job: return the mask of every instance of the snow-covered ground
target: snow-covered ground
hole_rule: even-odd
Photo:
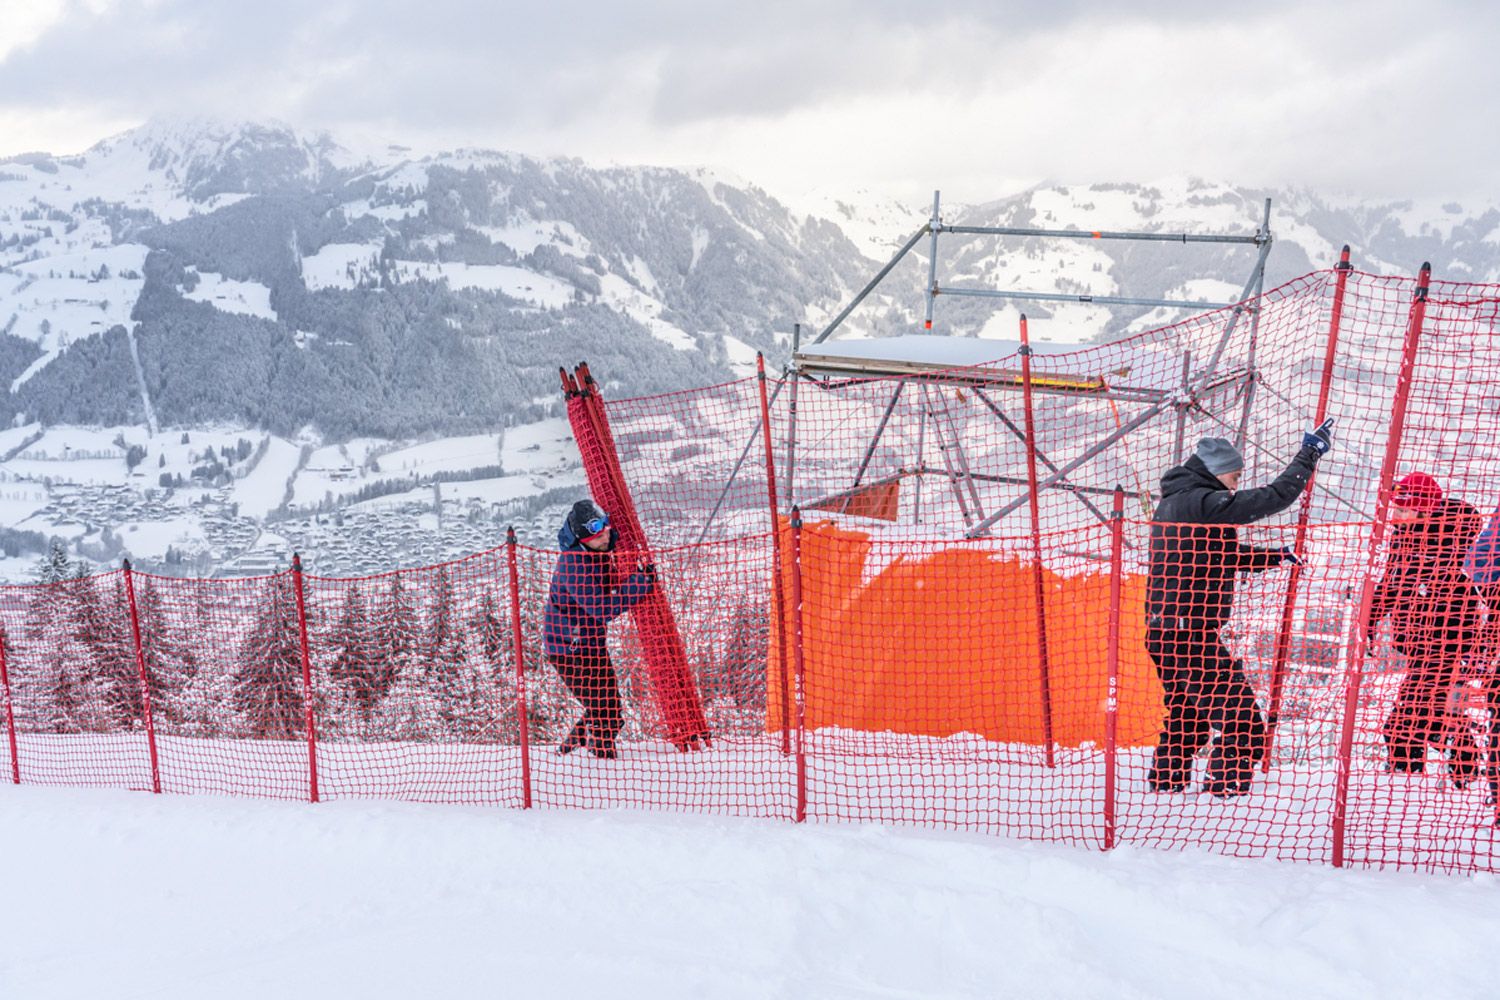
[[[329,243],[315,253],[302,257],[302,268],[304,281],[310,291],[325,288],[354,288],[360,275],[377,272],[380,244]]]
[[[200,272],[191,267],[187,269],[199,279],[193,290],[182,293],[189,300],[209,303],[222,311],[252,316],[275,321],[278,317],[271,305],[269,287],[256,282],[231,280],[213,272]]]
[[[140,276],[148,248],[134,244],[78,247],[68,242],[55,241],[49,248],[57,251],[0,271],[0,317],[7,333],[35,342],[43,353],[11,383],[12,392],[72,343],[104,332],[117,325],[134,326],[130,316],[145,282]],[[98,223],[81,229],[102,229],[94,235],[101,241],[110,239],[108,228]]]
[[[351,802],[314,805],[8,786],[0,790],[0,848],[8,860],[0,919],[0,994],[18,998],[458,997],[466,996],[658,998],[1263,997],[1491,997],[1495,990],[1488,948],[1500,933],[1497,880],[1358,871],[1123,848],[1109,854],[966,834],[611,811],[580,812]]]
[[[487,291],[498,291],[518,300],[532,302],[543,308],[561,307],[572,299],[573,287],[550,276],[518,267],[503,265],[479,265],[451,262],[444,263],[398,260],[395,265],[396,276],[400,281],[423,280],[446,280],[452,288],[469,288]]]

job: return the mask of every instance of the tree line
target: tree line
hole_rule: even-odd
[[[290,572],[260,579],[179,581],[137,573],[132,578],[140,640],[138,659],[125,572],[86,576],[59,545],[42,562],[38,586],[28,589],[23,614],[0,627],[19,732],[67,735],[141,732],[147,699],[158,736],[222,739],[288,740],[305,738],[307,709],[311,706],[320,740],[341,742],[517,743],[519,734],[514,632],[508,595],[489,581],[504,579],[503,563],[481,568],[475,562],[365,580],[307,580],[306,591],[310,686],[305,682],[295,580]],[[684,609],[690,656],[704,700],[717,706],[719,725],[762,732],[769,623],[763,601],[743,600]],[[524,577],[521,621],[529,731],[537,742],[554,741],[572,725],[580,709],[541,657],[541,591]],[[643,670],[624,672],[632,707],[626,737],[638,738],[651,727],[652,708]],[[638,663],[638,647],[625,629],[623,664]]]

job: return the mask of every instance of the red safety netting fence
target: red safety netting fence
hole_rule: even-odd
[[[807,373],[598,405],[583,458],[600,502],[632,507],[633,537],[618,558],[655,560],[662,608],[615,624],[608,639],[625,705],[618,760],[556,753],[580,709],[546,659],[542,622],[557,552],[541,538],[442,565],[359,579],[325,579],[293,569],[261,579],[187,580],[120,571],[43,586],[0,586],[0,647],[12,781],[305,799],[371,797],[549,807],[633,806],[795,819],[912,823],[1103,847],[1132,843],[1304,860],[1450,870],[1497,870],[1490,764],[1499,599],[1483,558],[1455,570],[1500,494],[1500,288],[1331,270],[1291,281],[1237,314],[1226,309],[1103,346],[915,377],[854,379]],[[1224,607],[1195,589],[1170,617],[1211,619],[1164,639],[1147,627],[1152,518],[1164,471],[1181,463],[1202,435],[1239,443],[1247,488],[1271,482],[1297,453],[1304,427],[1326,413],[1339,420],[1310,491],[1226,538],[1189,530],[1179,547],[1186,564],[1244,562]],[[1152,765],[1165,715],[1165,686],[1195,688],[1199,717],[1179,719],[1177,773]],[[1416,470],[1479,510],[1414,508],[1394,485]],[[1228,769],[1245,780],[1244,794],[1207,795]],[[681,753],[682,738],[702,725],[712,745]]]

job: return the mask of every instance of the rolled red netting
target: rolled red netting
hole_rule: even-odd
[[[637,629],[653,696],[665,731],[663,735],[680,750],[700,749],[709,743],[708,727],[679,628],[662,588],[658,586],[630,610]],[[620,550],[626,553],[639,553],[647,559],[651,550],[624,479],[598,389],[585,364],[580,364],[574,373],[576,380],[564,374],[569,419],[593,496],[608,514],[619,535]]]

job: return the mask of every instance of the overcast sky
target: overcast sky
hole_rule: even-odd
[[[913,197],[940,187],[948,198],[975,203],[1040,182],[1144,181],[1185,174],[1249,185],[1288,186],[1374,198],[1493,199],[1500,160],[1500,3],[1337,3],[1054,0],[1044,3],[865,0],[718,4],[675,0],[521,3],[478,0],[0,0],[0,156],[30,150],[73,152],[158,114],[276,119],[364,141],[379,136],[427,150],[461,145],[578,156],[590,162],[717,166],[781,194],[867,189]]]

